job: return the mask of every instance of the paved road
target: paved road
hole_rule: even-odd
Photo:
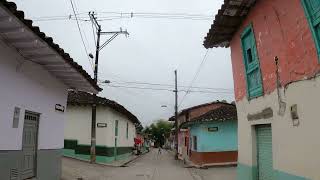
[[[128,180],[126,179],[135,180],[172,180],[170,179],[179,180],[204,180],[208,179],[213,180],[235,180],[235,168],[220,168],[216,169],[200,170],[184,168],[181,162],[174,160],[172,153],[164,151],[159,156],[157,150],[153,150],[153,151],[128,164],[128,167],[107,167],[98,165],[94,165],[69,159],[63,159],[63,165],[62,163],[63,171],[62,180],[78,180],[78,178],[82,178],[84,180]],[[214,172],[213,177],[210,172]]]

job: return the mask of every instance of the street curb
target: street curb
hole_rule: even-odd
[[[124,167],[128,164],[132,162],[145,155],[151,151],[146,151],[148,152],[145,152],[138,156],[132,159],[127,162],[123,163],[122,166],[119,167]]]
[[[79,161],[90,164],[95,165],[103,166],[108,167],[125,167],[125,165],[140,157],[142,155],[134,157],[123,163],[119,165],[115,165],[102,163],[90,163],[90,161],[78,158],[71,157],[69,156],[64,156],[63,154],[63,158],[71,159],[72,160]]]

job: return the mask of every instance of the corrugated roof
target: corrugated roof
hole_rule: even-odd
[[[235,33],[238,29],[244,19],[248,14],[250,9],[254,5],[257,0],[224,0],[224,2],[220,9],[215,17],[215,19],[209,31],[206,36],[203,44],[205,48],[222,47],[228,47],[230,46],[230,42]]]
[[[124,115],[129,119],[138,127],[142,126],[140,122],[136,116],[134,115],[124,107],[116,102],[112,100],[110,100],[106,98],[101,97],[97,97],[97,104],[100,105],[109,107],[120,113]],[[69,91],[68,96],[68,102],[67,100],[68,105],[89,105],[93,104],[93,95],[89,93],[78,91],[79,92],[73,91]]]
[[[102,90],[94,81],[91,77],[80,65],[73,61],[69,54],[64,51],[59,45],[54,43],[52,38],[45,35],[45,33],[40,31],[39,27],[33,25],[33,21],[25,18],[23,11],[17,10],[17,7],[15,3],[4,0],[0,0],[0,34],[4,40],[18,51],[25,59],[41,65],[52,74],[59,79],[70,88],[73,88],[90,92],[97,92]]]
[[[193,124],[201,123],[205,122],[220,121],[233,120],[237,120],[237,113],[236,106],[232,104],[224,104],[224,105],[220,107],[210,111],[198,117],[194,118],[187,122],[182,123],[180,126],[180,127],[184,128]]]

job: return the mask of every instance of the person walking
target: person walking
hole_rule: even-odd
[[[158,155],[161,154],[161,146],[159,146],[158,151]]]

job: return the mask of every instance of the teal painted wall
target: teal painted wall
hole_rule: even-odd
[[[258,180],[257,173],[257,167],[254,167],[239,163],[238,162],[237,171],[237,180]],[[274,175],[272,180],[310,180],[310,179],[294,175],[286,173],[282,171],[276,170],[274,170],[273,173]]]
[[[227,120],[229,121],[219,122],[208,122],[201,124],[196,124],[191,126],[190,129],[190,133],[191,137],[193,136],[197,136],[197,152],[211,152],[232,151],[236,151],[238,150],[237,145],[238,147],[237,134],[237,121],[235,120]],[[214,132],[210,132],[208,131],[208,127],[218,127],[218,131]]]
[[[121,160],[128,159],[131,155],[132,157],[132,153],[124,153],[126,154],[117,155],[116,158],[113,156],[109,157],[107,156],[101,156],[97,155],[96,157],[96,161],[99,163],[111,163],[117,160]],[[69,149],[63,149],[63,155],[67,157],[69,157],[86,161],[90,161],[90,155],[78,154],[75,153],[75,150]]]

